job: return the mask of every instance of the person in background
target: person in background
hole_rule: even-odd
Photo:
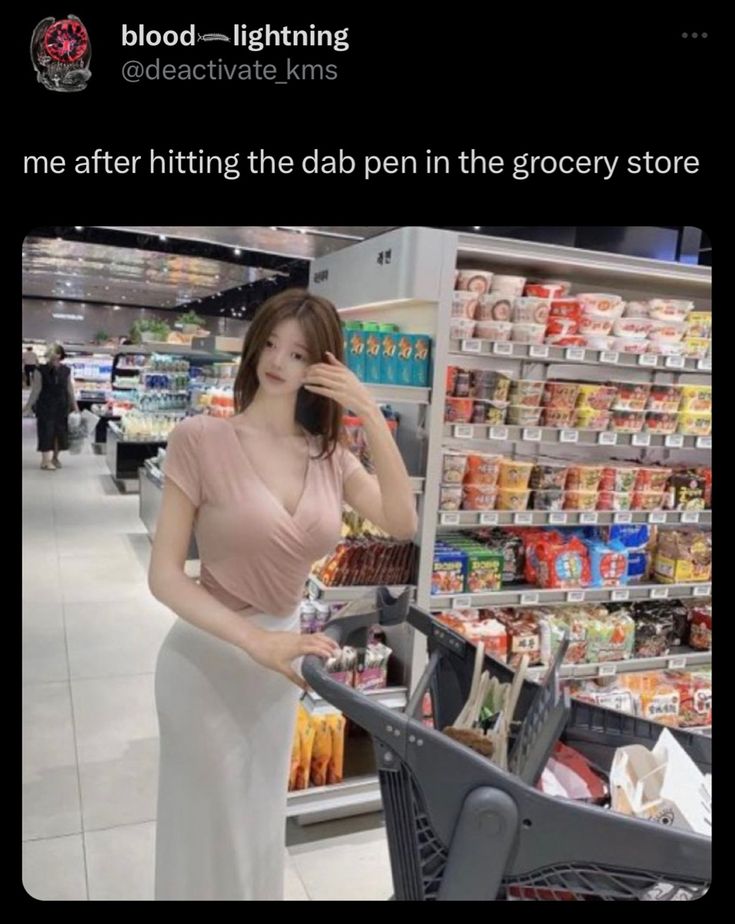
[[[22,355],[22,362],[25,379],[25,383],[26,387],[31,387],[33,374],[38,366],[38,359],[35,352],[31,346],[28,346]]]
[[[31,392],[23,413],[34,411],[37,419],[38,451],[42,453],[41,470],[52,471],[62,467],[59,458],[59,452],[67,450],[69,445],[68,428],[68,416],[71,411],[79,412],[72,381],[71,368],[62,364],[66,354],[61,344],[53,344],[46,353],[46,364],[38,366],[33,377]]]

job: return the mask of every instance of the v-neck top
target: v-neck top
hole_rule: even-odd
[[[311,566],[335,548],[341,536],[341,515],[344,483],[362,463],[341,443],[329,459],[318,459],[320,439],[308,436],[310,455],[303,492],[293,515],[278,501],[255,471],[231,423],[225,419],[199,415],[180,422],[169,436],[164,467],[166,477],[176,484],[197,508],[194,528],[201,561],[200,584],[232,610],[258,612],[283,617],[291,615],[299,604]]]

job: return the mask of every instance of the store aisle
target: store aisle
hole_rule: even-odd
[[[138,515],[138,495],[120,495],[111,481],[104,456],[62,454],[63,470],[41,472],[35,446],[35,420],[23,419],[23,879],[26,890],[41,900],[152,900],[158,746],[152,674],[158,649],[175,617],[148,594],[146,579],[150,543]],[[292,846],[288,851],[287,898],[293,900],[384,900],[392,893],[384,830],[346,821],[337,826],[346,833]]]

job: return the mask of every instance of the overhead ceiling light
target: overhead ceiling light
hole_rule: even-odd
[[[240,248],[235,248],[234,251],[233,250],[235,256],[241,256],[242,252]]]
[[[74,230],[79,232],[83,230],[83,226],[74,226]]]
[[[481,231],[481,226],[473,226],[473,230],[479,231],[480,229]]]
[[[65,285],[68,287],[72,285],[73,284],[69,281],[65,281]]]
[[[113,308],[114,311],[120,310],[120,306],[116,305],[114,305]]]
[[[166,235],[159,234],[161,235],[158,236],[160,241],[166,241],[167,239]]]

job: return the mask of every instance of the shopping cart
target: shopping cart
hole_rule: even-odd
[[[319,657],[304,658],[303,676],[316,692],[371,734],[375,747],[396,900],[687,900],[702,897],[711,879],[711,839],[599,807],[545,795],[534,787],[558,736],[607,771],[617,747],[637,742],[652,747],[663,727],[654,723],[568,699],[559,684],[558,665],[552,665],[543,684],[524,681],[515,715],[522,720],[516,728],[506,770],[420,721],[424,692],[432,692],[436,729],[452,724],[469,694],[475,647],[410,603],[409,591],[394,600],[386,588],[379,588],[376,600],[355,601],[331,620],[324,631],[340,644],[365,645],[370,625],[395,626],[405,621],[428,638],[429,662],[404,712],[395,712],[331,678]],[[693,733],[671,730],[703,772],[711,769],[711,739]],[[513,670],[487,656],[484,667],[501,682],[512,681]]]

